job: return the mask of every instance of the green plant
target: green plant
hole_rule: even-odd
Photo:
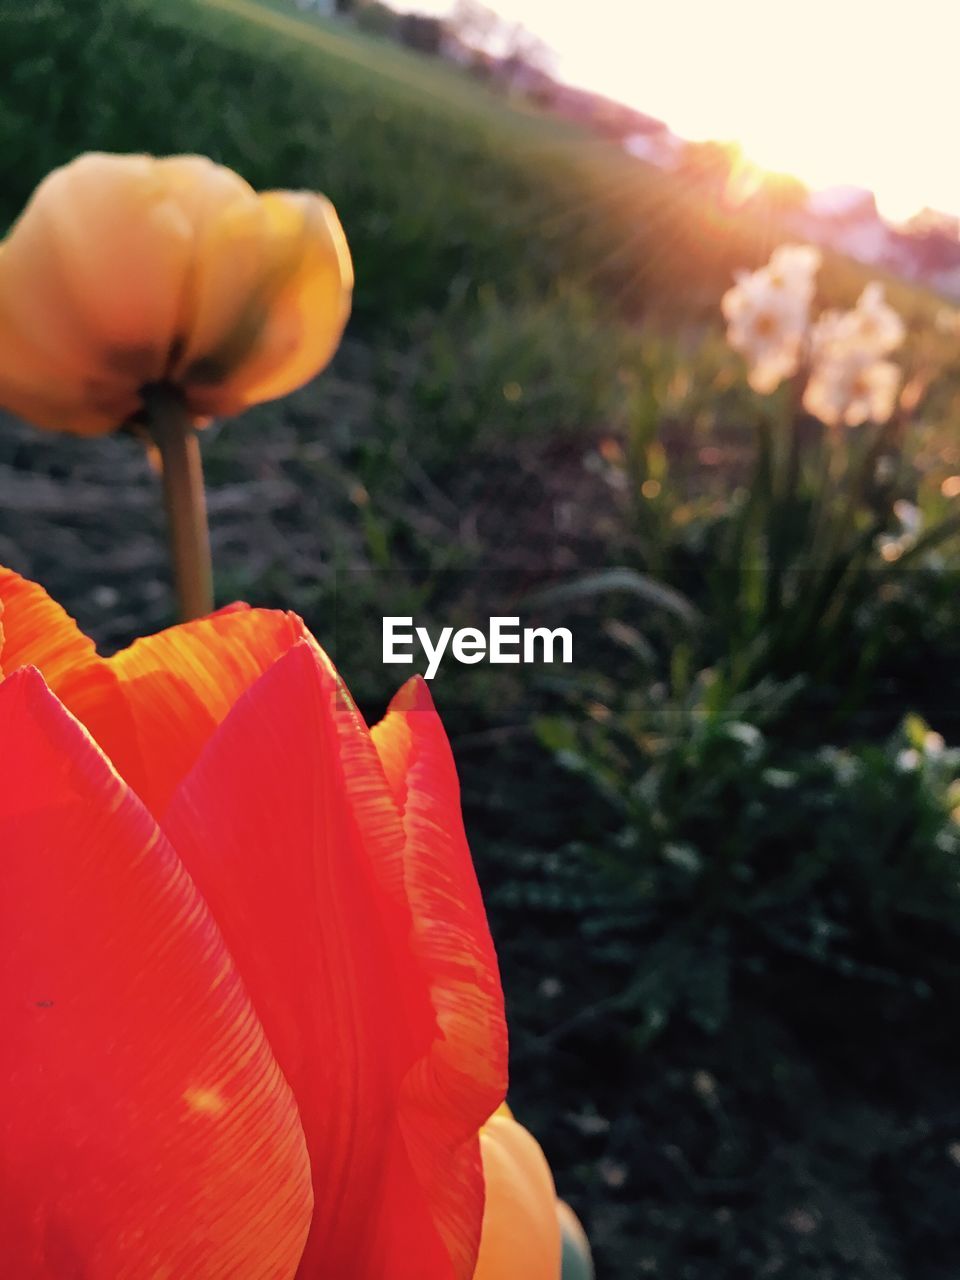
[[[955,815],[960,757],[917,717],[909,717],[887,743],[847,748],[799,749],[767,729],[780,720],[796,689],[769,681],[743,693],[715,672],[702,672],[690,682],[676,671],[673,680],[619,697],[612,688],[593,691],[613,704],[576,720],[542,719],[540,740],[591,788],[606,817],[592,819],[605,834],[573,843],[569,855],[604,868],[613,890],[610,901],[583,924],[591,946],[621,974],[614,1005],[637,1018],[637,1035],[648,1039],[679,1014],[712,1032],[724,1024],[736,982],[772,981],[785,963],[804,966],[811,991],[827,972],[850,983],[851,999],[862,984],[914,999],[960,982],[960,830]]]

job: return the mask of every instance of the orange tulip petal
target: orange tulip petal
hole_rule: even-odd
[[[404,1080],[404,1131],[413,1164],[435,1207],[441,1232],[463,1275],[476,1255],[481,1220],[464,1215],[465,1202],[477,1209],[482,1202],[473,1189],[481,1177],[476,1132],[505,1095],[507,1079],[507,1036],[498,966],[463,827],[457,773],[446,735],[424,682],[417,677],[402,688],[371,735],[402,816],[405,835],[404,884],[414,921],[413,945],[427,976],[438,1029],[429,1051]],[[447,1105],[439,1110],[432,1102],[439,1089]]]
[[[475,930],[486,931],[476,886],[464,905],[450,897],[433,918],[414,921],[404,885],[406,859],[422,855],[406,848],[396,805],[365,728],[324,655],[307,641],[294,647],[240,699],[175,795],[163,823],[213,911],[267,1030],[268,1037],[299,1104],[314,1170],[315,1218],[299,1275],[348,1275],[355,1280],[470,1280],[484,1198],[476,1134],[480,1122],[467,1111],[484,1085],[469,1087],[461,1076],[475,1061],[447,1062],[457,1045],[444,1046],[443,1035],[455,1022],[444,1008],[445,1027],[438,1024],[430,965],[441,962],[419,934],[450,929],[450,950],[462,947],[463,912],[476,909]],[[419,884],[440,868],[426,866],[411,878]],[[473,1014],[473,992],[462,991],[462,1009]],[[448,877],[442,879],[443,893],[460,892]]]
[[[456,1277],[472,1277],[480,1236],[483,1185],[477,1129],[505,1094],[507,1072],[506,1029],[496,960],[463,829],[456,772],[445,734],[423,681],[411,681],[395,698],[385,721],[369,734],[351,698],[323,652],[319,656],[338,693],[333,703],[347,788],[379,881],[403,924],[407,1005],[404,1019],[409,1038],[399,1099],[401,1157],[392,1158],[386,1172],[386,1200],[399,1206],[418,1187],[423,1207],[393,1214],[386,1223],[388,1257],[415,1261],[425,1213],[431,1218]],[[377,748],[389,756],[388,743],[395,746],[387,773]],[[401,1280],[416,1280],[416,1266],[410,1271],[392,1271]],[[430,1013],[425,1022],[420,1012],[425,1000]]]
[[[283,612],[235,607],[136,641],[131,647],[105,660],[96,655],[95,646],[41,587],[8,570],[0,569],[0,601],[5,638],[0,653],[0,668],[8,674],[23,665],[35,665],[61,701],[83,723],[123,777],[155,815],[162,813],[176,784],[189,771],[207,739],[243,691],[306,633],[299,617]]]
[[[547,1162],[536,1140],[507,1114],[496,1114],[485,1125],[480,1137],[486,1186],[486,1203],[481,1244],[474,1280],[559,1280],[561,1265],[561,1235],[554,1184]]]
[[[210,741],[165,820],[208,899],[249,984],[249,965],[268,964],[264,995],[254,996],[288,1079],[321,1080],[315,1061],[326,1053],[320,1032],[299,1046],[300,1014],[290,1014],[286,1030],[307,1057],[291,1067],[271,1017],[299,987],[303,956],[268,963],[273,938],[292,932],[278,900],[276,924],[264,938],[259,880],[291,862],[291,848],[304,851],[290,866],[289,900],[315,906],[307,927],[292,931],[310,940],[324,925],[309,886],[339,840],[348,870],[325,874],[346,896],[344,936],[369,938],[373,916],[379,950],[357,963],[367,976],[361,986],[375,995],[363,1041],[378,1045],[365,1112],[380,1116],[373,1183],[356,1196],[364,1208],[369,1272],[352,1256],[350,1274],[373,1276],[389,1257],[392,1280],[471,1276],[480,1233],[483,1187],[477,1131],[506,1091],[506,1035],[496,962],[462,827],[456,773],[442,727],[422,683],[407,685],[371,737],[328,661],[311,640],[300,644],[263,680],[256,679],[305,634],[299,619],[275,613],[234,609],[139,642],[106,662],[42,590],[8,573],[0,578],[12,635],[0,653],[8,671],[26,660],[41,664],[155,814]],[[328,1181],[305,1265],[354,1239],[341,1205],[331,1211]],[[329,1150],[328,1097],[304,1121],[311,1145]],[[312,797],[323,782],[328,824],[317,831]],[[337,1039],[346,999],[319,1030]],[[382,1212],[369,1214],[371,1185],[379,1186]],[[250,861],[246,890],[237,870]],[[384,1009],[396,1011],[396,1024],[384,1022]],[[229,717],[231,705],[253,685]]]
[[[24,1280],[141,1280],[145,1277],[202,1276],[207,1280],[287,1280],[296,1270],[311,1216],[310,1174],[296,1107],[213,921],[168,842],[82,730],[31,671],[21,671],[0,684],[0,726],[5,742],[0,790],[0,853],[3,863],[0,927],[4,955],[0,983],[4,1035],[0,1038],[0,1225],[5,1274]]]
[[[313,1167],[316,1214],[301,1274],[343,1276],[364,1280],[393,1274],[378,1242],[377,1214],[389,1211],[382,1198],[382,1167],[394,1118],[397,1071],[393,1047],[401,1037],[399,980],[385,941],[390,928],[347,801],[338,745],[328,709],[332,690],[311,647],[301,643],[277,663],[235,707],[174,797],[163,822],[220,926],[299,1106]]]
[[[94,642],[84,635],[62,607],[51,599],[39,585],[5,568],[0,568],[0,619],[3,625],[3,642],[0,648],[0,671],[9,674],[21,666],[32,665],[42,669],[48,684],[60,684],[69,679],[72,672],[85,669],[97,661]]]
[[[115,678],[105,663],[97,655],[94,643],[80,631],[73,619],[38,585],[5,568],[0,568],[0,621],[3,629],[0,647],[0,672],[9,675],[24,666],[35,666],[61,701],[77,714],[76,707],[97,706],[101,717],[129,721]]]
[[[280,611],[241,608],[225,611],[138,640],[103,663],[121,689],[126,714],[118,715],[115,707],[87,697],[73,702],[70,707],[84,724],[153,814],[161,815],[174,789],[195,762],[207,740],[243,692],[306,632],[298,616]]]

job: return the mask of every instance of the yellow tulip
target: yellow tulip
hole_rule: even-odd
[[[574,1212],[565,1201],[557,1201],[557,1213],[560,1226],[562,1243],[562,1280],[594,1280],[595,1274],[590,1246],[582,1225]]]
[[[473,1280],[559,1280],[561,1272],[561,1233],[553,1178],[543,1153],[533,1136],[514,1120],[505,1104],[485,1124],[479,1135],[486,1187],[486,1199],[480,1249]]]
[[[256,193],[240,176],[204,157],[86,154],[46,176],[0,248],[0,404],[38,426],[85,435],[108,433],[143,411],[145,390],[171,389],[197,424],[211,416],[231,414],[294,390],[323,369],[337,348],[349,311],[353,276],[346,239],[332,205],[321,195],[296,192]]]

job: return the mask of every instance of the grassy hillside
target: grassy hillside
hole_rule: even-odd
[[[507,110],[483,89],[438,65],[361,35],[343,35],[243,0],[207,4],[193,1],[54,3],[6,20],[0,63],[10,86],[1,117],[3,213],[9,219],[44,172],[84,148],[203,152],[235,167],[257,186],[300,186],[325,189],[340,209],[359,265],[358,314],[372,320],[405,322],[414,308],[444,303],[465,270],[473,281],[538,276],[542,284],[562,268],[545,247],[557,241],[542,225],[550,198],[542,183],[553,150],[567,150],[567,139],[536,118]],[[544,155],[533,172],[519,155],[525,146]]]

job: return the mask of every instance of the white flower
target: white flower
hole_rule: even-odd
[[[878,282],[871,282],[863,290],[854,309],[843,312],[832,310],[823,311],[813,327],[811,338],[811,351],[814,358],[879,358],[890,353],[902,344],[905,336],[905,326],[898,313],[884,301],[883,285]]]
[[[882,424],[889,419],[894,409],[901,376],[899,367],[891,361],[878,360],[857,351],[830,355],[816,360],[803,396],[804,408],[829,426],[844,425],[857,426],[869,421]]]
[[[822,313],[811,330],[810,349],[812,369],[804,395],[804,408],[827,424],[855,426],[867,421],[886,422],[893,412],[900,383],[900,371],[897,365],[883,358],[902,344],[906,328],[896,311],[885,302],[882,283],[872,281],[864,289],[854,309],[846,311],[828,310]]]
[[[870,282],[864,289],[851,316],[856,340],[862,348],[869,348],[872,353],[878,356],[887,355],[902,345],[906,334],[905,326],[900,316],[884,299],[884,288],[880,282]]]
[[[722,297],[721,310],[728,324],[727,337],[731,346],[746,358],[750,385],[760,393],[770,393],[786,378],[797,372],[803,340],[807,331],[816,270],[820,261],[819,251],[808,246],[787,245],[776,249],[768,265],[751,273],[738,273],[736,284]]]
[[[779,246],[772,254],[767,269],[774,284],[779,285],[794,294],[805,298],[808,305],[812,300],[815,287],[815,276],[822,262],[822,252],[814,246],[792,244]]]
[[[810,354],[813,362],[836,357],[848,349],[850,328],[849,318],[853,312],[843,312],[829,308],[821,313],[812,327],[810,337]]]

